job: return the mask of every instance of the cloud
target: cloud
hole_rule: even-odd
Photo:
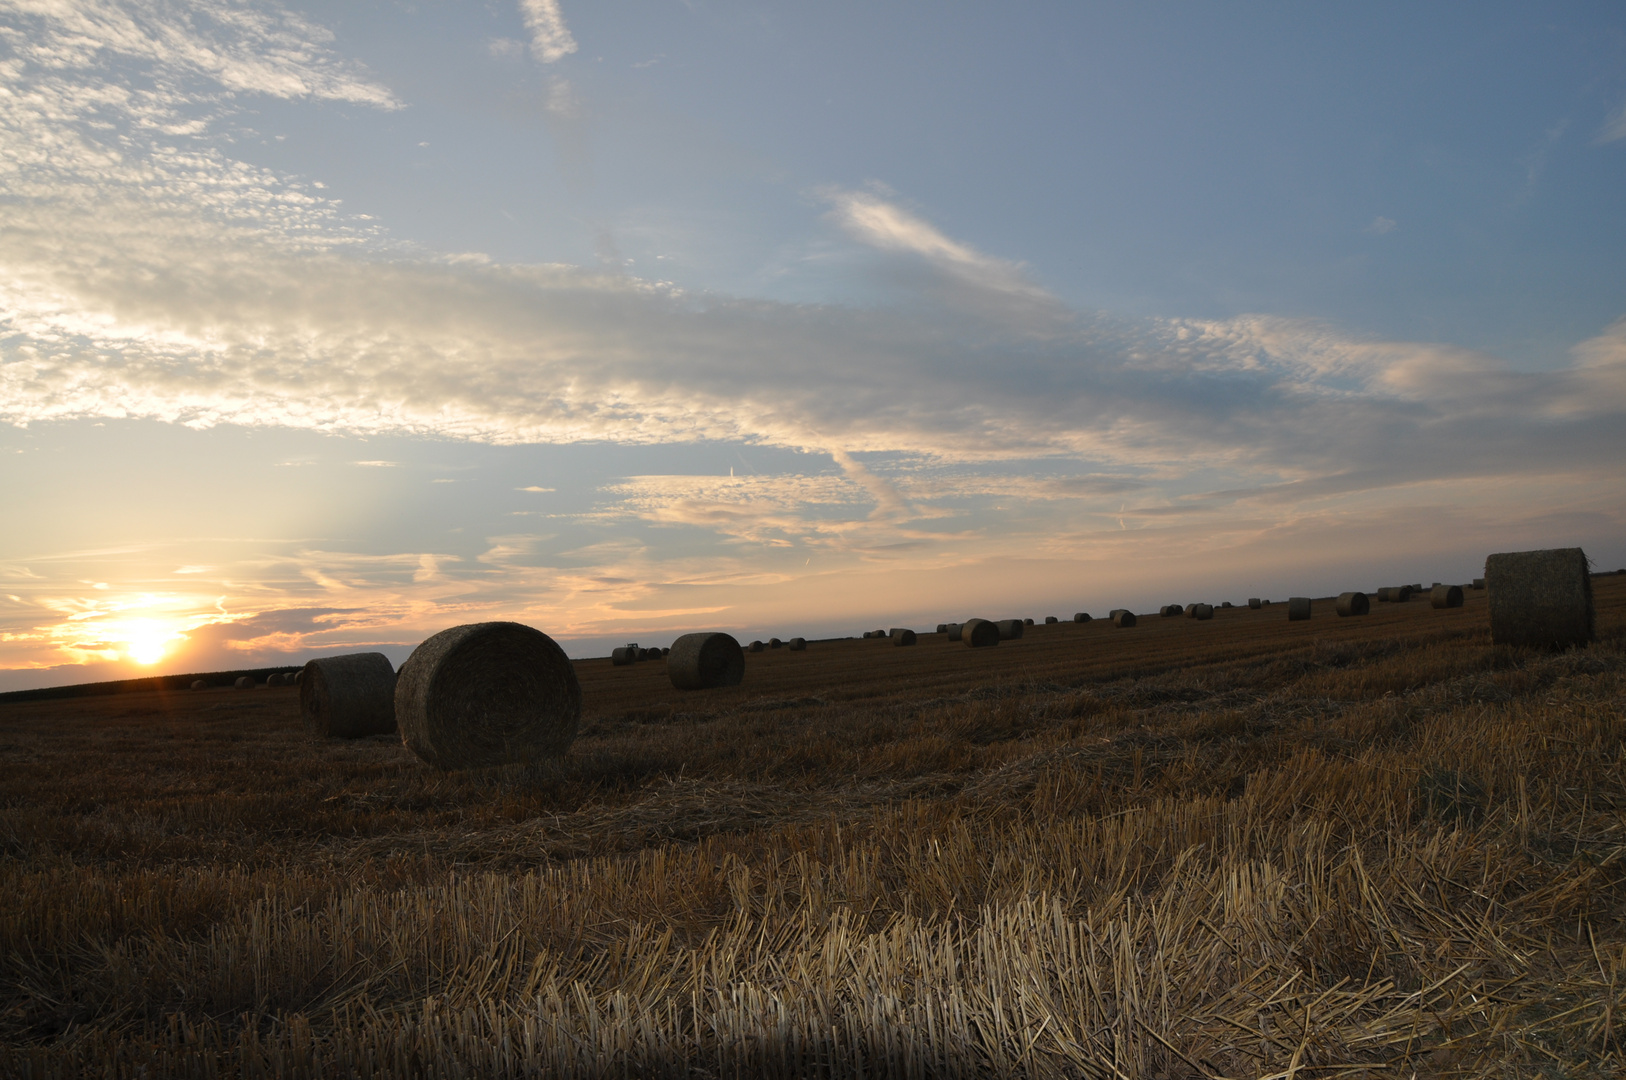
[[[1594,140],[1594,145],[1603,145],[1626,138],[1626,103],[1623,103],[1605,122],[1601,127]]]
[[[1363,230],[1367,233],[1373,235],[1384,235],[1396,229],[1396,222],[1392,219],[1377,215]]]
[[[565,24],[558,0],[519,0],[520,11],[525,24],[531,35],[531,52],[540,63],[549,64],[577,51],[578,45]]]

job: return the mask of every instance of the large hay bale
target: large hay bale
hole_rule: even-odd
[[[960,640],[969,647],[975,648],[997,646],[1002,638],[998,625],[986,620],[973,618],[960,625]]]
[[[904,628],[892,628],[889,632],[889,636],[894,646],[914,646],[917,641],[917,635],[912,629]]]
[[[737,685],[742,682],[745,668],[743,653],[734,637],[722,632],[702,632],[684,635],[675,641],[668,659],[668,669],[673,685],[679,689],[704,689]]]
[[[1048,625],[1060,623],[1058,617],[1054,616],[1046,616],[1044,620],[1045,624]]]
[[[629,666],[635,663],[638,658],[630,647],[618,647],[612,650],[611,658],[613,666]]]
[[[1304,621],[1311,619],[1311,599],[1304,597],[1291,597],[1288,602],[1288,621]]]
[[[1370,613],[1370,600],[1364,592],[1354,591],[1341,593],[1335,601],[1335,612],[1340,617],[1364,616]]]
[[[1587,644],[1594,637],[1594,606],[1586,556],[1580,547],[1494,554],[1487,557],[1485,569],[1493,641],[1499,644],[1524,645],[1548,648]]]
[[[958,623],[945,624],[949,642],[957,642],[961,641],[962,633],[962,624]]]
[[[1019,639],[1023,636],[1025,625],[1021,619],[1011,619],[1009,620],[1000,620],[995,624],[1001,640],[1012,640]]]
[[[305,665],[300,686],[300,713],[307,731],[319,737],[353,738],[394,732],[397,728],[395,706],[396,674],[387,657],[380,653],[357,653],[312,660]]]
[[[1262,607],[1262,600],[1259,598],[1250,598],[1248,601],[1248,606],[1250,609],[1257,610]]]
[[[191,681],[190,689],[194,691],[200,691],[208,688],[208,683],[204,680],[199,679]]]
[[[1214,616],[1214,606],[1205,603],[1193,604],[1189,609],[1190,617],[1200,621],[1204,621],[1211,620]]]
[[[1091,622],[1092,618],[1090,614],[1086,612],[1077,612],[1073,617],[1073,622],[1079,624]]]
[[[402,666],[396,688],[395,705],[403,742],[424,761],[443,770],[527,763],[563,754],[575,737],[581,711],[581,690],[572,662],[550,636],[531,627],[511,622],[488,622],[454,627],[437,633],[419,645]]]
[[[787,642],[787,648],[791,651],[805,651],[807,644],[806,640],[801,637],[794,637]]]
[[[234,682],[234,687],[239,690],[245,690],[254,689],[256,685],[256,681],[250,676],[240,676]]]
[[[1116,609],[1113,614],[1111,621],[1115,627],[1124,628],[1133,628],[1136,624],[1136,617],[1133,612],[1126,609]]]
[[[1460,586],[1439,584],[1434,586],[1430,592],[1430,602],[1432,607],[1437,609],[1454,608],[1463,606],[1464,600],[1464,594]]]

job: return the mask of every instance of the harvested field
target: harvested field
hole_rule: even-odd
[[[1594,578],[1598,643],[1559,654],[1492,645],[1484,591],[1453,608],[1384,603],[1363,619],[1333,619],[1333,598],[1315,599],[1310,622],[1289,622],[1280,609],[1219,608],[1209,620],[1041,624],[985,650],[924,633],[910,650],[855,639],[749,654],[740,686],[676,691],[664,665],[577,661],[584,711],[576,743],[557,762],[450,773],[424,767],[392,736],[319,743],[301,729],[297,688],[153,690],[0,706],[0,1076],[577,1076],[1604,1077],[1622,1074],[1626,989],[1626,576]]]

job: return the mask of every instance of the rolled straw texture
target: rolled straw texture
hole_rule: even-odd
[[[1025,625],[1021,619],[999,620],[995,624],[1001,640],[1010,640],[1019,639],[1023,636]]]
[[[916,632],[907,628],[893,628],[888,632],[894,646],[912,646],[916,644],[917,640]]]
[[[1489,555],[1485,567],[1492,636],[1495,643],[1553,648],[1587,644],[1594,636],[1594,606],[1586,557],[1580,547]]]
[[[1370,600],[1364,592],[1355,591],[1340,594],[1335,601],[1335,612],[1340,617],[1364,616],[1370,613]]]
[[[978,648],[998,645],[1001,639],[999,627],[995,623],[980,619],[971,619],[961,625],[960,640],[969,647]]]
[[[387,657],[380,653],[358,653],[312,660],[305,665],[300,683],[300,713],[307,731],[319,737],[353,738],[394,732],[397,728],[395,710],[396,674]]]
[[[1311,599],[1304,597],[1291,597],[1288,602],[1288,621],[1304,621],[1311,619]]]
[[[1121,628],[1133,628],[1136,624],[1136,617],[1133,612],[1125,609],[1117,609],[1112,617],[1113,626]]]
[[[805,639],[801,637],[795,637],[788,640],[787,647],[790,651],[805,651],[807,644]]]
[[[488,622],[454,627],[437,633],[419,645],[402,667],[394,696],[403,742],[424,761],[444,770],[532,762],[564,753],[575,737],[581,711],[581,691],[573,665],[560,647],[546,633],[514,622]]]
[[[722,632],[701,632],[684,635],[673,643],[668,659],[668,672],[674,687],[681,689],[703,689],[739,685],[743,679],[745,666],[743,653],[734,637]]]
[[[1464,594],[1460,586],[1440,584],[1433,587],[1430,592],[1430,602],[1432,607],[1437,609],[1454,608],[1463,606],[1464,600]]]

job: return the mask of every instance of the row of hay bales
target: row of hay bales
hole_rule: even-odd
[[[252,675],[238,676],[232,683],[233,688],[240,690],[251,690],[263,685],[267,688],[299,685],[303,677],[303,670],[287,672],[275,672],[269,675],[263,684],[259,683]],[[202,678],[192,680],[188,687],[193,691],[201,691],[209,689],[213,684]]]
[[[424,761],[442,770],[530,762],[561,754],[574,739],[581,712],[581,689],[572,662],[546,633],[518,623],[494,622],[453,627],[424,640],[397,672],[380,652],[312,659],[297,675],[301,714],[308,729],[317,735],[350,738],[399,732],[403,743]],[[1498,643],[1550,646],[1585,643],[1593,637],[1592,595],[1587,564],[1580,548],[1491,555],[1485,566],[1493,639]],[[737,685],[744,679],[744,651],[733,636],[719,631],[685,634],[660,652],[674,687],[691,690]],[[974,649],[1021,637],[1031,619],[988,620],[973,618],[957,624],[940,624],[939,631]],[[1334,603],[1340,616],[1368,614],[1371,606],[1366,593],[1348,592]],[[1439,607],[1461,606],[1462,587],[1435,585],[1430,595]],[[1309,619],[1310,599],[1296,596],[1287,602],[1289,620]],[[918,635],[905,627],[884,634],[897,646],[915,644]],[[1174,606],[1193,619],[1212,618],[1213,605]],[[1113,625],[1133,628],[1136,616],[1125,608],[1111,611]]]

